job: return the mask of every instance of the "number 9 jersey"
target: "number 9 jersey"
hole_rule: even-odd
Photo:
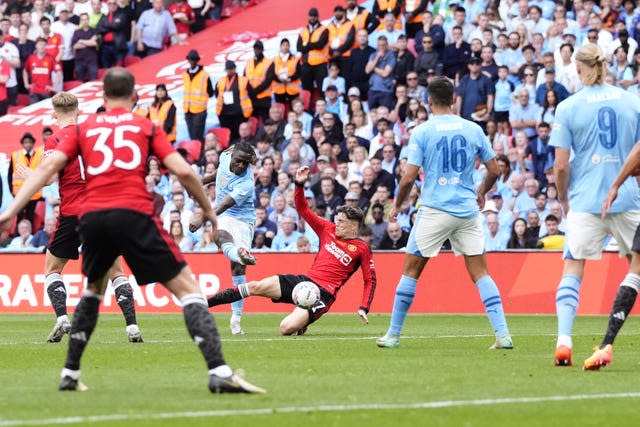
[[[146,191],[145,181],[146,169],[146,159],[153,154],[161,161],[168,155],[176,150],[167,140],[166,135],[162,129],[153,125],[149,119],[136,115],[124,108],[120,108],[96,115],[90,115],[87,121],[79,125],[79,129],[75,126],[70,126],[62,130],[65,134],[55,149],[61,151],[73,162],[80,155],[84,166],[86,181],[85,200],[80,214],[107,209],[128,209],[152,215],[154,211],[151,195]]]
[[[496,156],[486,136],[477,124],[454,115],[438,115],[430,118],[427,122],[416,127],[413,131],[408,144],[408,163],[423,168],[425,175],[420,200],[420,205],[443,211],[455,217],[466,218],[477,216],[479,212],[476,193],[476,185],[474,181],[475,161],[478,156],[484,164]]]
[[[629,153],[640,137],[640,98],[612,85],[603,84],[585,87],[558,105],[550,138],[550,146],[571,150],[569,188],[569,203],[571,211],[587,213],[599,213],[603,202]],[[640,208],[640,198],[638,194],[638,186],[635,179],[627,179],[619,190],[618,197],[612,206],[611,213],[618,213]]]

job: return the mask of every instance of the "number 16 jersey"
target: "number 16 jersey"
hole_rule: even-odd
[[[484,163],[495,157],[494,153],[486,136],[477,124],[454,115],[436,115],[414,129],[408,143],[408,163],[423,168],[425,177],[420,198],[420,205],[443,211],[455,217],[466,218],[477,216],[479,212],[474,181],[475,161],[478,157]]]
[[[640,137],[640,98],[614,86],[603,84],[590,86],[584,88],[558,105],[549,144],[552,146],[571,150],[569,188],[569,205],[572,212],[599,213],[603,202],[629,153]],[[640,208],[640,198],[638,194],[638,187],[635,179],[627,179],[619,189],[618,198],[613,204],[610,212],[617,213]]]
[[[149,119],[136,115],[124,108],[110,110],[105,113],[91,115],[77,130],[73,125],[62,130],[67,133],[55,149],[64,152],[72,163],[78,155],[82,156],[86,180],[85,198],[80,214],[107,209],[128,209],[152,215],[154,211],[151,195],[147,192],[145,183],[146,161],[150,155],[155,155],[161,161],[175,150],[167,140],[163,130],[154,126]]]

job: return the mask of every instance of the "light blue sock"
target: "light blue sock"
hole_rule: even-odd
[[[389,331],[390,334],[399,335],[401,331],[408,311],[411,306],[414,299],[416,288],[417,280],[404,275],[402,275],[396,289]]]
[[[578,305],[579,289],[581,283],[580,278],[574,275],[564,274],[560,282],[556,294],[556,307],[558,322],[558,336],[562,335],[571,336],[573,323]]]
[[[224,242],[226,243],[222,243],[221,248],[223,253],[230,261],[238,263],[241,263],[241,261],[238,254],[238,249],[233,242]]]
[[[496,336],[503,336],[509,334],[500,294],[495,282],[488,274],[479,279],[476,283],[481,299],[485,307],[486,313]]]
[[[244,298],[231,303],[232,310],[232,314],[239,317],[242,315],[244,302]],[[246,283],[246,275],[239,275],[237,276],[232,276],[233,287],[237,287],[239,285]]]

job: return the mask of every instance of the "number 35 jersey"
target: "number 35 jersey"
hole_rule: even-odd
[[[591,85],[584,88],[558,105],[550,139],[550,146],[571,150],[570,165],[569,196],[570,209],[575,212],[600,213],[602,203],[632,148],[639,139],[640,111],[640,98],[611,85]],[[635,179],[627,179],[620,189],[616,200],[612,206],[611,212],[621,212],[640,208],[640,198],[638,194],[638,187]]]
[[[420,205],[443,211],[455,217],[466,218],[478,216],[479,210],[476,199],[476,185],[474,181],[475,163],[477,157],[484,163],[496,157],[487,138],[477,124],[454,115],[436,115],[414,129],[408,144],[408,163],[423,168],[425,174],[420,200]]]
[[[151,155],[155,155],[161,161],[175,150],[167,140],[163,130],[153,126],[151,121],[123,108],[91,116],[77,130],[73,125],[63,130],[69,133],[62,138],[56,148],[64,153],[72,163],[80,154],[83,160],[86,182],[85,198],[80,214],[101,210],[114,209],[128,209],[152,215],[154,211],[151,195],[145,190],[146,159]]]

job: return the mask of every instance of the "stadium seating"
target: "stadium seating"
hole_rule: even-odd
[[[215,134],[222,148],[225,149],[229,146],[230,140],[230,135],[231,131],[229,129],[225,128],[213,128],[209,130],[209,133]]]

